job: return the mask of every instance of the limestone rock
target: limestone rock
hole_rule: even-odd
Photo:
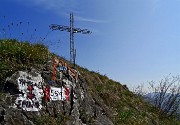
[[[69,88],[68,92],[64,92],[69,94],[68,99],[64,94],[63,98],[55,100],[50,99],[48,102],[43,99],[45,95],[43,86],[46,86],[50,84],[49,82],[52,76],[52,72],[50,67],[53,65],[51,60],[39,71],[36,69],[31,68],[31,70],[25,71],[20,71],[16,72],[10,77],[6,78],[5,88],[5,92],[10,93],[5,99],[5,101],[0,101],[0,125],[32,125],[37,124],[37,118],[46,117],[53,118],[52,123],[53,124],[79,125],[113,125],[112,121],[108,117],[106,111],[108,112],[108,110],[103,102],[93,97],[87,90],[86,82],[82,78],[77,80],[73,80],[73,77],[68,75],[67,72],[57,71],[57,77],[55,81],[52,86],[59,88],[67,87]],[[29,98],[28,94],[31,94],[38,90],[38,92],[42,92],[38,89],[42,89],[43,94],[41,96],[37,93],[30,99],[30,103],[26,101],[24,106],[22,102],[19,104],[23,106],[14,105],[19,103],[19,100],[17,100],[17,96],[21,95],[22,98]],[[30,84],[34,85],[35,81],[37,87],[32,89],[32,92],[30,86],[28,82],[26,86],[19,86],[20,78],[31,82]],[[37,96],[36,100],[43,103],[39,103],[37,104],[43,106],[40,108],[35,107],[35,102],[33,99]],[[30,108],[34,108],[34,110],[30,110],[26,107],[29,103]],[[25,97],[24,93],[28,93]],[[60,92],[64,89],[59,89]],[[57,92],[53,94],[58,94]],[[62,97],[62,92],[60,96]],[[100,101],[99,103],[96,102]]]

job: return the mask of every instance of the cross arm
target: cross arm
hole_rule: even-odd
[[[55,24],[51,24],[49,27],[51,28],[49,29],[56,30],[65,31],[70,32],[71,30],[71,28],[67,26],[59,25]],[[73,28],[72,27],[73,33],[78,33],[87,34],[91,34],[92,32],[87,29]]]

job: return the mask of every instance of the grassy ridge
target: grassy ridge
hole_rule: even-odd
[[[0,40],[0,58],[4,60],[5,61],[13,61],[23,63],[31,62],[36,63],[42,63],[46,61],[47,61],[49,52],[47,47],[41,44],[31,44],[27,42],[19,42],[15,40]]]
[[[163,118],[158,117],[158,110],[153,107],[147,103],[143,102],[143,100],[139,97],[130,92],[126,86],[114,81],[110,79],[106,76],[86,69],[81,67],[77,66],[77,68],[82,76],[85,80],[87,84],[89,93],[92,95],[97,104],[103,108],[105,114],[112,120],[115,125],[150,125],[154,124],[161,125],[180,125],[180,122],[172,118],[171,119]],[[0,40],[0,77],[1,85],[7,76],[9,76],[16,71],[29,68],[28,67],[35,67],[41,66],[53,57],[54,55],[50,53],[47,47],[41,44],[31,44],[27,42],[19,42],[15,40]],[[44,119],[40,119],[40,121]]]
[[[0,76],[1,82],[8,76],[20,69],[26,69],[30,66],[33,66],[34,64],[39,65],[37,64],[42,64],[46,62],[51,58],[52,54],[50,54],[47,47],[41,44],[31,44],[27,42],[19,42],[16,40],[0,40]]]
[[[81,74],[85,79],[88,86],[89,91],[93,97],[105,111],[106,115],[112,120],[115,125],[167,125],[180,125],[180,121],[178,121],[174,118],[172,117],[170,118],[159,116],[158,111],[155,107],[143,101],[143,99],[137,95],[133,94],[131,91],[130,92],[126,86],[119,83],[110,79],[106,76],[92,71],[87,71],[89,70],[82,68],[77,69],[79,70]],[[104,107],[104,103],[105,103],[107,107]]]

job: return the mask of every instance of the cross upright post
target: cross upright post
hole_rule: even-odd
[[[70,13],[70,62],[73,63],[74,61],[74,35],[73,30],[74,22],[73,13]]]
[[[49,27],[51,28],[49,29],[56,30],[65,31],[70,32],[70,63],[75,65],[76,51],[74,47],[74,33],[78,33],[87,34],[93,33],[87,29],[74,28],[74,20],[73,13],[70,13],[70,27],[61,25],[53,24],[52,23]]]

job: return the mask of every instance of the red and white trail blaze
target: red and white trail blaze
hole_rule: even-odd
[[[66,74],[67,72],[69,73],[69,77],[72,77],[73,81],[68,80],[67,78],[61,79],[64,84],[65,82],[65,85],[59,88],[52,85],[51,86],[49,85],[44,86],[44,81],[41,76],[41,79],[32,79],[34,80],[27,79],[28,74],[26,73],[25,73],[17,79],[18,87],[19,91],[23,94],[19,94],[17,98],[16,99],[14,106],[15,108],[19,108],[28,111],[37,111],[41,110],[43,100],[47,103],[51,101],[58,101],[56,100],[65,101],[70,101],[70,93],[73,82],[74,81],[77,82],[77,73],[76,75],[74,68],[73,70],[68,67],[67,64],[61,61],[57,60],[57,57],[54,64],[53,63],[52,74],[52,81],[55,81],[56,79],[56,75],[58,72],[62,74],[65,72]]]

